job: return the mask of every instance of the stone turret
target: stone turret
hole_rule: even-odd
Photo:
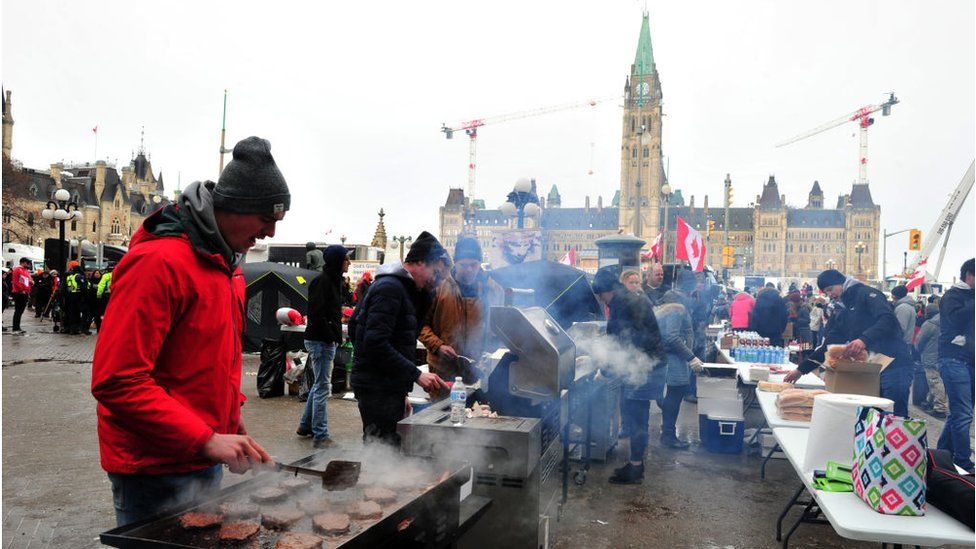
[[[385,250],[387,246],[387,236],[383,219],[385,215],[384,209],[383,211],[382,207],[378,214],[379,215],[379,219],[371,244],[371,246],[380,248]]]
[[[11,159],[12,143],[12,134],[14,122],[12,115],[11,91],[7,90],[3,92],[2,111],[2,154],[5,159]]]
[[[95,173],[94,189],[95,193],[94,199],[97,203],[100,199],[105,186],[106,170],[106,162],[102,160],[97,160],[95,166],[96,166]]]

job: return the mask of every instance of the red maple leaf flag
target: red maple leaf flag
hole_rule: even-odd
[[[98,129],[98,125],[97,125],[92,128],[93,133],[95,133],[97,134]]]
[[[558,262],[562,264],[571,266],[575,266],[576,260],[575,253],[575,249],[570,249]]]
[[[925,282],[925,269],[927,261],[927,258],[921,261],[909,280],[906,285],[906,289],[910,291]]]
[[[702,271],[704,267],[706,248],[699,232],[690,226],[678,215],[677,223],[676,258],[683,259],[688,261],[693,271]]]
[[[652,244],[650,250],[651,258],[655,258],[659,261],[661,261],[663,257],[662,240],[662,233],[659,233]]]

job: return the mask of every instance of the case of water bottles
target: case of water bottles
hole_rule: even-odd
[[[771,364],[784,364],[789,362],[789,350],[784,347],[778,347],[759,345],[739,345],[731,349],[731,356],[737,362],[741,362]]]

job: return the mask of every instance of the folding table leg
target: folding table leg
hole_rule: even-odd
[[[782,543],[782,548],[787,549],[790,538],[802,522],[806,519],[807,515],[816,503],[817,502],[812,499],[805,507],[793,525],[787,533]]]
[[[804,485],[801,481],[800,485],[795,493],[784,508],[781,514],[779,515],[776,526],[776,541],[782,541],[782,522],[791,509],[795,504],[805,489]]]
[[[765,457],[761,465],[761,479],[764,480],[765,478],[765,472],[766,466],[769,461],[774,453],[781,450],[781,449],[778,443],[773,446]]]

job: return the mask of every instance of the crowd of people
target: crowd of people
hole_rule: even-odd
[[[100,328],[103,315],[111,295],[112,265],[103,271],[98,269],[85,269],[79,261],[70,261],[67,266],[67,274],[63,279],[56,269],[41,269],[31,272],[32,261],[26,257],[20,259],[17,267],[3,273],[3,310],[12,304],[14,309],[11,331],[15,333],[25,333],[21,324],[23,314],[28,310],[32,310],[36,318],[52,319],[54,331],[72,335],[84,334],[90,336],[93,325],[96,331]]]

